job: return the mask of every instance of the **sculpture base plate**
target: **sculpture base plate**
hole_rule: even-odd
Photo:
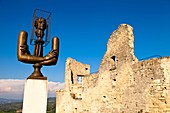
[[[47,101],[48,85],[48,81],[46,80],[29,79],[28,79],[27,80],[25,84],[24,95],[23,104],[23,108],[22,113],[46,113],[47,107]]]
[[[30,76],[26,79],[34,79],[43,80],[47,80],[47,77],[43,76]]]

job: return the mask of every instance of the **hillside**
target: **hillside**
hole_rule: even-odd
[[[18,102],[22,102],[22,100],[16,99],[10,99],[0,98],[0,104],[13,103]]]
[[[1,97],[0,101],[0,113],[15,113],[17,111],[19,112],[17,113],[22,113],[18,111],[20,111],[21,111],[22,107],[22,101],[18,102],[16,102],[20,100],[11,101],[10,99],[3,99]],[[52,98],[48,98],[47,109],[47,113],[55,113],[55,109],[56,103],[55,102],[56,98],[54,97],[50,97]],[[1,102],[1,100],[3,100],[3,102]]]

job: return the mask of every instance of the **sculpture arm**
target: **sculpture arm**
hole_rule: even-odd
[[[18,41],[17,54],[18,60],[22,62],[27,63],[33,64],[44,61],[44,60],[48,60],[46,59],[45,58],[36,56],[30,55],[30,53],[28,49],[27,40],[27,36],[28,36],[27,32],[23,31],[21,31],[18,37]]]
[[[42,65],[46,65],[47,66],[52,65],[56,65],[57,61],[58,61],[59,49],[59,41],[58,37],[54,37],[52,40],[52,49],[47,55],[47,56],[51,56],[51,59],[41,62],[39,63]]]

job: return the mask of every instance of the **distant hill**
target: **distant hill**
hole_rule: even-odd
[[[49,97],[48,100],[48,102],[55,102],[56,101],[56,97]]]
[[[8,99],[6,99],[0,98],[0,113],[16,113],[14,112],[18,111],[22,109],[22,103],[23,105],[22,100]],[[50,97],[49,99],[48,97],[47,109],[47,113],[55,113],[56,102],[56,98],[54,97]]]
[[[10,99],[0,98],[0,104],[13,103],[18,102],[22,102],[22,100],[20,99]]]

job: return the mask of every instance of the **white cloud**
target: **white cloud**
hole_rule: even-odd
[[[49,97],[55,97],[56,95],[56,90],[63,89],[64,87],[64,83],[56,82],[50,82],[52,81],[48,82],[48,93]]]
[[[9,79],[1,79],[0,82],[0,98],[4,98],[17,99],[22,99],[23,97],[24,88],[25,80]],[[56,90],[63,89],[64,87],[64,83],[57,82],[53,82],[49,81],[48,84],[48,93],[49,97],[55,97],[56,93]]]

